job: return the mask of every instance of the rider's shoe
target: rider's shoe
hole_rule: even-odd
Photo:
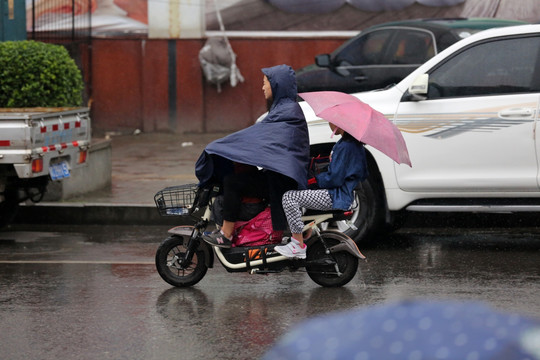
[[[305,243],[303,248],[300,247],[300,243],[296,239],[292,238],[288,244],[274,247],[274,250],[280,254],[286,257],[293,258],[306,259],[306,254],[307,247]]]
[[[228,238],[220,231],[217,231],[210,234],[202,236],[203,240],[213,246],[216,246],[222,248],[231,248],[232,246],[232,241]]]

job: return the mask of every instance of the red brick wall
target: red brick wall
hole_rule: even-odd
[[[221,93],[204,80],[198,58],[198,53],[205,40],[174,40],[173,47],[176,51],[176,79],[169,79],[169,40],[139,39],[93,39],[92,56],[92,105],[93,129],[99,131],[131,131],[137,128],[147,132],[157,131],[190,132],[212,132],[235,131],[250,125],[265,109],[264,99],[262,95],[262,77],[261,68],[285,63],[296,69],[312,63],[315,55],[332,51],[344,41],[343,39],[308,39],[242,38],[229,40],[237,56],[237,64],[246,81],[233,88],[228,83],[223,85]],[[177,112],[171,112],[169,97],[171,84],[176,84],[176,98],[173,103]]]
[[[143,123],[143,105],[142,76],[143,70],[142,65],[141,42],[136,40],[101,40],[93,42],[92,55],[92,115],[94,120],[93,127],[99,129],[114,130],[128,128],[141,128]]]
[[[168,130],[169,126],[168,121],[168,72],[167,41],[145,41],[141,50],[142,62],[142,69],[137,73],[133,73],[136,77],[138,73],[142,78],[142,91],[140,92],[142,99],[136,101],[143,103],[142,116],[142,125],[141,130]]]

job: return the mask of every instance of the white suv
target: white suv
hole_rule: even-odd
[[[397,164],[375,149],[368,147],[369,153],[370,177],[358,187],[357,206],[353,225],[341,223],[337,226],[358,242],[368,238],[376,230],[389,223],[394,212],[402,210],[421,211],[444,211],[497,212],[540,211],[540,131],[536,131],[540,102],[540,25],[525,25],[483,31],[458,42],[429,60],[392,88],[386,90],[358,93],[354,95],[383,113],[400,128],[406,141],[413,167]],[[301,105],[308,121],[313,155],[328,153],[333,143],[327,122],[318,118],[307,104],[302,101]]]

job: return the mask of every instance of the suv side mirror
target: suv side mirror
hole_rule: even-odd
[[[428,92],[429,74],[423,74],[418,76],[409,87],[406,96],[407,100],[417,101],[426,100]]]
[[[330,67],[331,65],[331,59],[329,54],[320,54],[315,57],[315,62],[317,66],[322,67]]]

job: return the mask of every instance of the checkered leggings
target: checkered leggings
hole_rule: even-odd
[[[302,233],[304,226],[304,224],[301,219],[302,214],[301,207],[316,210],[332,210],[332,200],[327,189],[318,189],[316,190],[290,190],[285,193],[282,198],[282,204],[290,229],[292,233]]]

